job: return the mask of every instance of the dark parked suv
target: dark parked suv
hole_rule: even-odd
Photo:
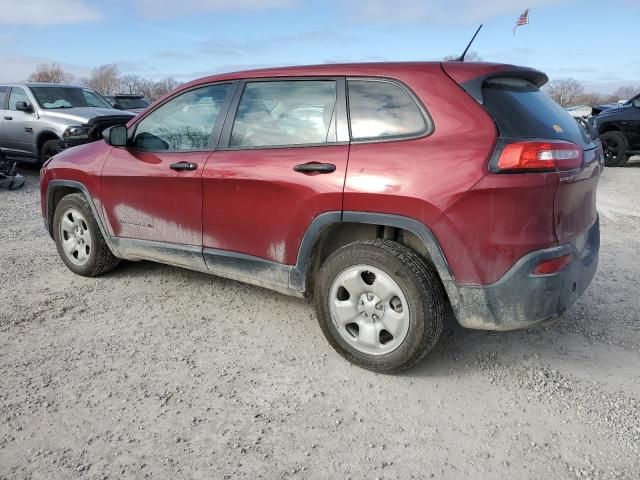
[[[539,89],[548,79],[539,70],[499,64],[438,62],[329,65],[249,71],[203,78],[183,86],[125,125],[106,130],[104,140],[61,152],[41,169],[42,215],[64,263],[75,273],[92,277],[113,270],[120,260],[150,260],[216,274],[289,294],[313,298],[322,332],[340,354],[362,367],[391,373],[413,366],[435,345],[442,331],[444,303],[449,302],[460,324],[471,329],[506,330],[527,327],[560,314],[586,290],[596,270],[600,242],[595,190],[602,167],[602,150],[564,110]],[[265,328],[278,318],[265,318]]]
[[[606,166],[617,167],[624,166],[632,155],[640,155],[640,93],[622,105],[607,109],[588,120],[598,133],[603,144]]]

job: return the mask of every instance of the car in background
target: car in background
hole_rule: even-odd
[[[510,65],[458,61],[332,65],[280,68],[222,74],[193,81],[177,89],[127,124],[104,131],[105,140],[75,148],[55,156],[41,171],[41,204],[44,222],[65,265],[78,275],[96,276],[114,269],[121,259],[155,261],[228,277],[296,296],[313,297],[320,326],[328,341],[346,359],[365,368],[387,373],[405,370],[418,362],[434,347],[443,329],[445,305],[450,306],[462,327],[498,331],[525,328],[558,315],[584,293],[596,272],[600,237],[595,193],[602,168],[602,146],[541,89],[548,77],[538,70]],[[260,329],[269,329],[281,316],[266,317]]]
[[[640,93],[618,107],[607,109],[589,119],[590,124],[598,134],[603,146],[606,166],[615,167],[624,166],[631,156],[640,154]]]
[[[114,109],[101,95],[88,88],[58,84],[40,83],[18,83],[0,85],[0,153],[9,160],[27,161],[34,163],[43,163],[51,157],[68,147],[98,140],[106,128],[125,123],[132,118],[133,114]]]
[[[113,108],[120,110],[124,110],[135,113],[139,113],[146,109],[150,105],[149,101],[145,99],[143,95],[129,94],[118,94],[111,96],[105,96]]]

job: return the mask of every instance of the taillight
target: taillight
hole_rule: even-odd
[[[572,254],[567,254],[560,257],[554,258],[540,262],[533,271],[533,275],[548,275],[560,272],[562,270],[568,266],[573,260]]]
[[[506,144],[498,159],[497,165],[498,171],[564,171],[579,168],[583,162],[583,149],[572,142],[558,141],[523,141]]]

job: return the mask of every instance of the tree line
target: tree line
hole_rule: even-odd
[[[157,81],[152,80],[136,75],[122,75],[119,68],[116,64],[109,64],[97,66],[91,70],[89,77],[85,78],[78,78],[66,71],[57,63],[44,63],[37,66],[35,71],[29,77],[29,81],[36,82],[70,84],[76,84],[88,87],[104,95],[114,95],[119,93],[132,94],[141,94],[150,101],[154,101],[179,86],[179,82],[169,76]]]
[[[563,107],[567,107],[583,105],[593,106],[610,103],[616,103],[623,100],[628,100],[640,92],[640,86],[627,85],[619,87],[616,91],[611,94],[605,94],[587,91],[581,82],[573,78],[560,78],[551,80],[543,87],[550,97]]]
[[[38,82],[71,84],[76,83],[90,88],[104,95],[113,95],[118,93],[141,94],[152,102],[176,88],[180,83],[169,76],[158,81],[151,80],[137,75],[121,75],[119,68],[116,64],[101,65],[92,69],[89,78],[76,78],[56,63],[44,63],[39,65],[29,78],[30,81]],[[581,82],[573,78],[557,78],[550,81],[544,86],[544,90],[559,104],[563,107],[582,105],[593,106],[608,103],[616,103],[621,100],[627,100],[640,92],[640,86],[629,85],[620,87],[612,94],[605,94],[587,91]],[[466,61],[483,61],[475,52],[469,52]],[[444,60],[451,60],[455,56],[448,56]]]

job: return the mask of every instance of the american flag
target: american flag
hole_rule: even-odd
[[[526,9],[523,14],[521,14],[517,20],[516,24],[513,28],[513,32],[515,36],[516,30],[516,28],[520,26],[527,25],[529,22],[529,9]]]

